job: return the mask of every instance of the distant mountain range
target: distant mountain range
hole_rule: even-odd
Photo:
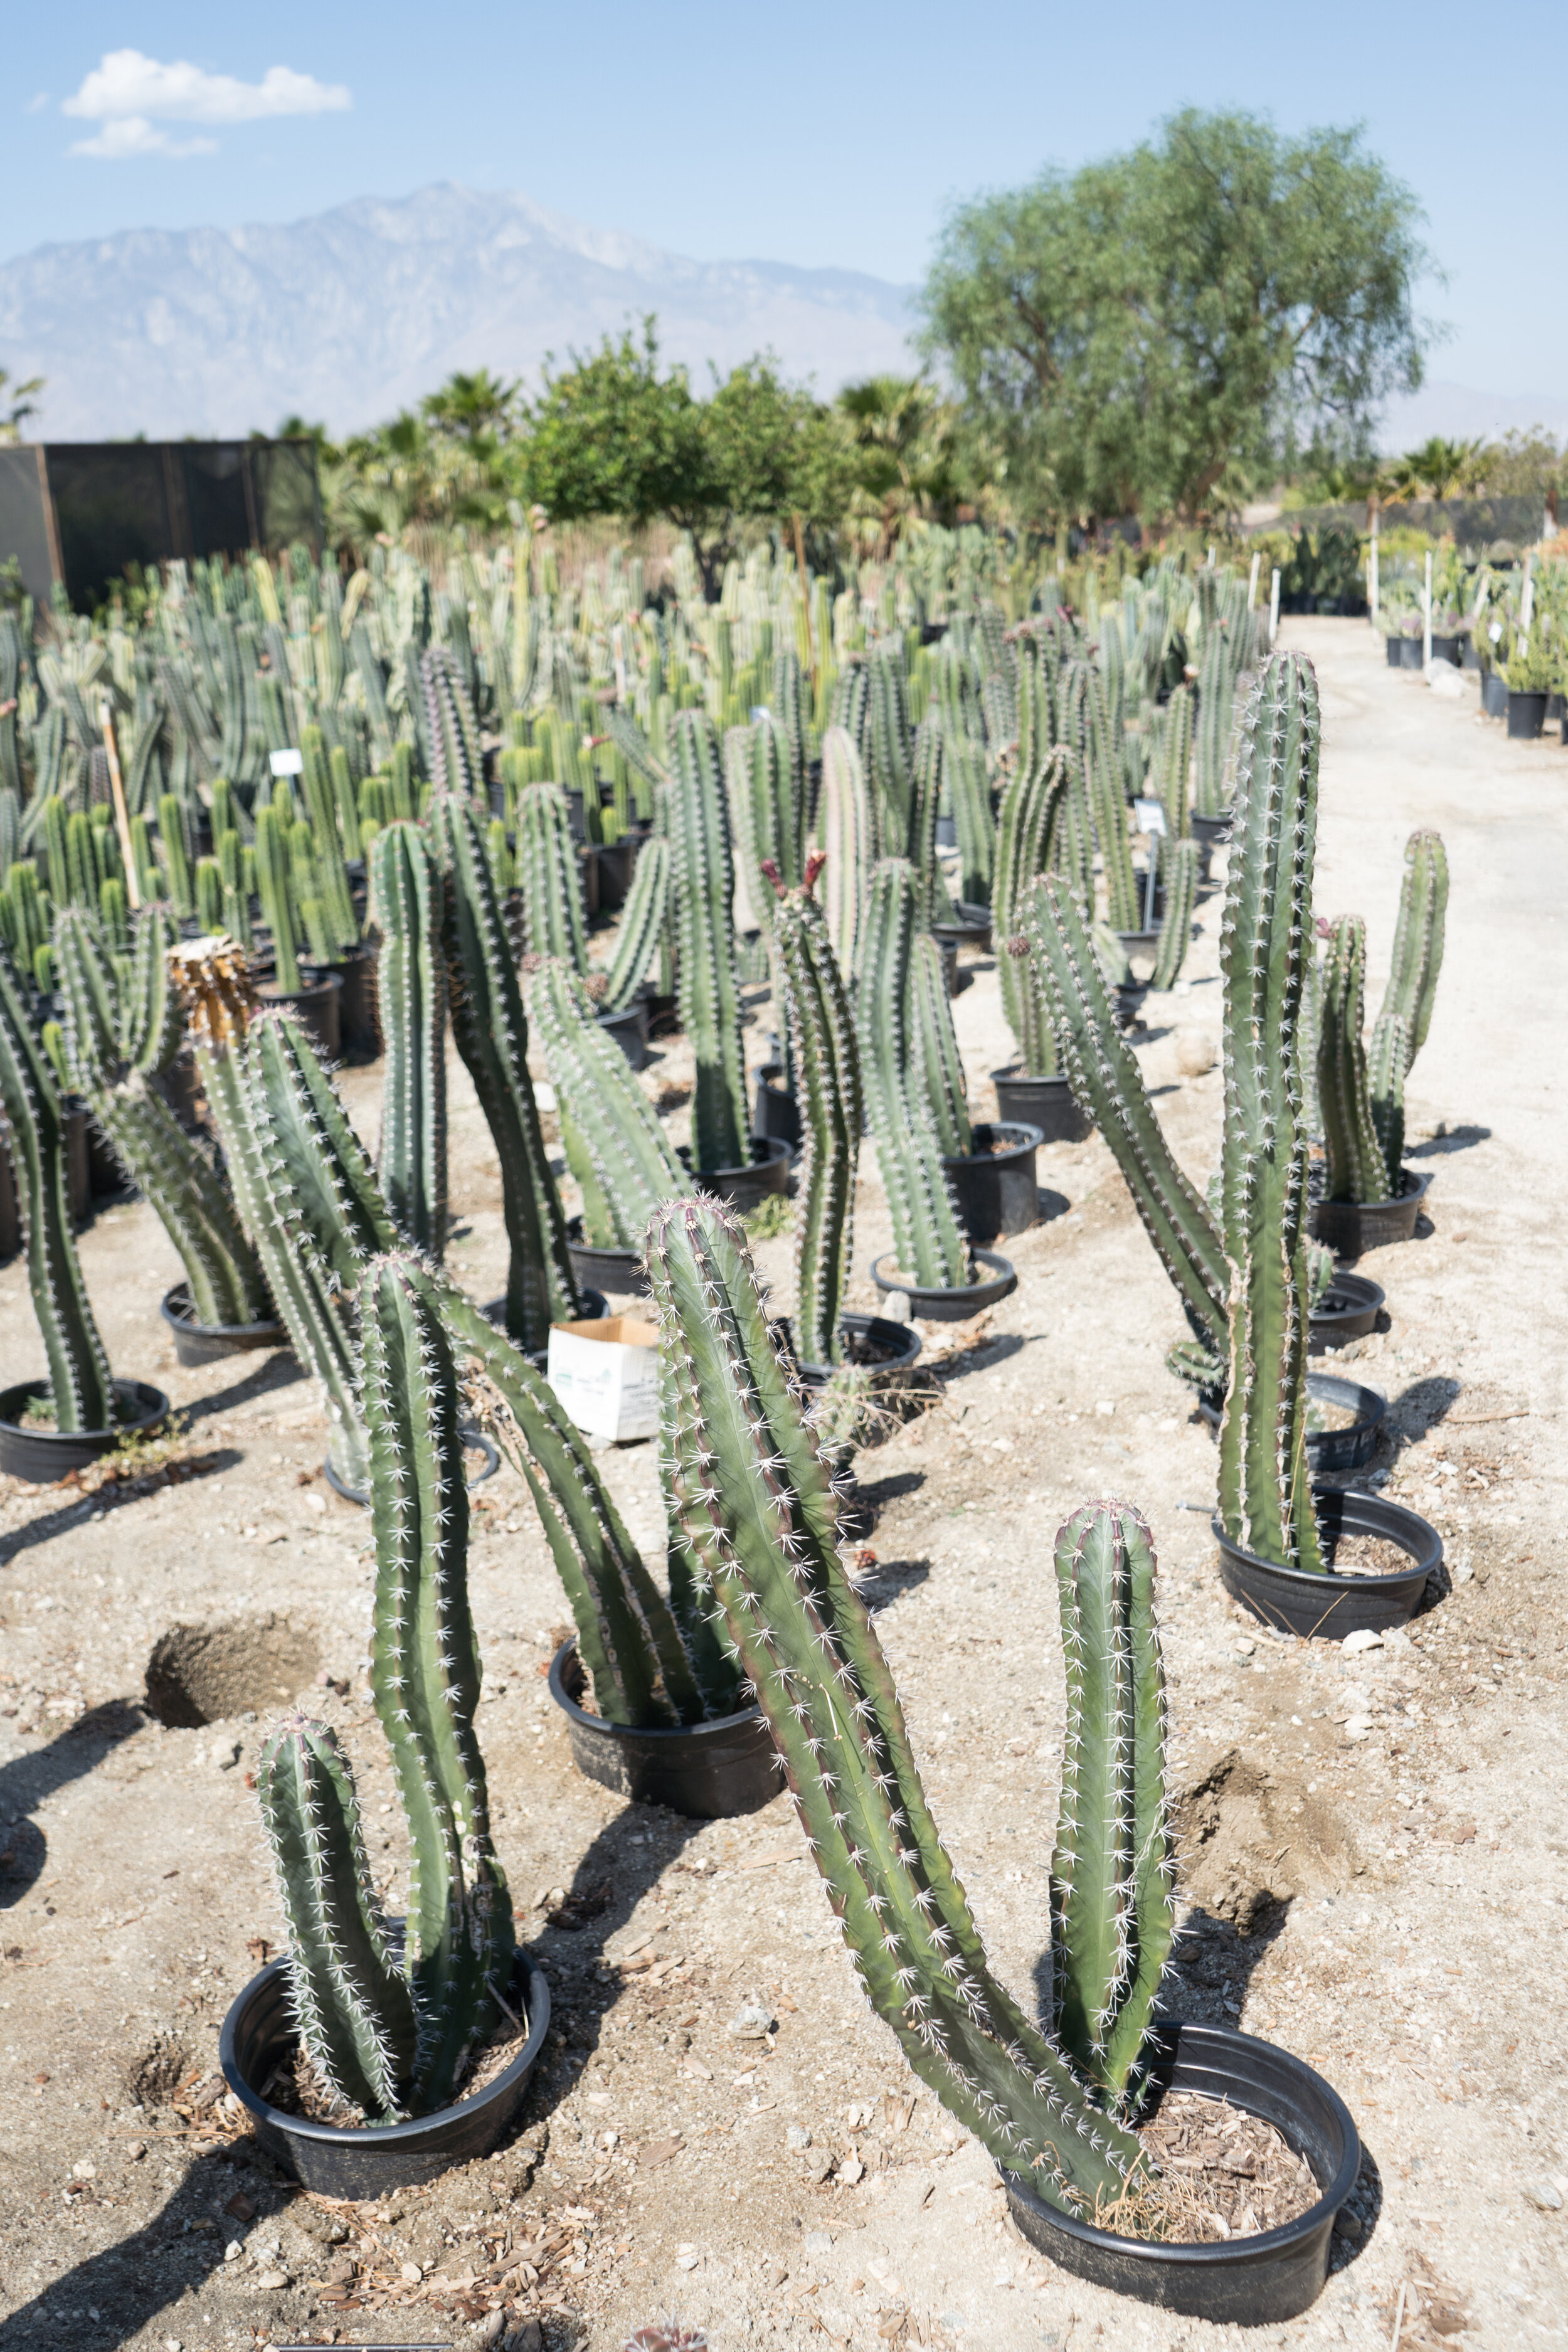
[[[759,350],[773,350],[791,379],[813,378],[822,395],[870,373],[910,370],[910,289],[853,272],[742,260],[700,264],[618,232],[589,228],[512,194],[485,194],[441,184],[396,202],[365,198],[295,224],[179,231],[142,230],[44,247],[0,266],[0,366],[47,381],[30,435],[47,440],[241,435],[298,413],[342,434],[390,416],[459,369],[532,375],[548,352],[561,358],[656,311],[662,352],[706,384],[709,360],[724,371]]]

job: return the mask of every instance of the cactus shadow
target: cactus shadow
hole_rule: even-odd
[[[78,1491],[58,1508],[30,1521],[0,1544],[0,1567],[5,1567],[26,1550],[47,1543],[79,1527],[89,1513],[105,1508],[119,1509],[138,1497],[132,1492],[117,1497],[114,1489],[100,1489],[86,1496]],[[180,1484],[215,1475],[237,1465],[243,1457],[236,1448],[226,1447],[180,1464]]]
[[[1493,1130],[1484,1125],[1468,1124],[1450,1129],[1441,1122],[1435,1135],[1424,1142],[1407,1145],[1404,1156],[1408,1160],[1448,1155],[1472,1148],[1491,1139]]]
[[[1384,1426],[1395,1442],[1396,1449],[1419,1439],[1440,1426],[1463,1393],[1463,1383],[1457,1378],[1441,1374],[1415,1381],[1390,1402]]]
[[[988,1336],[932,1367],[944,1387],[973,1373],[989,1370],[1018,1354],[1028,1346],[1038,1343],[1043,1335],[1022,1335],[1016,1333],[1002,1333]]]
[[[12,1824],[0,1830],[0,1910],[12,1908],[41,1876],[48,1853],[47,1834],[30,1816],[57,1790],[98,1768],[121,1741],[135,1733],[145,1720],[142,1711],[130,1700],[117,1699],[94,1707],[63,1729],[44,1748],[16,1757],[0,1769],[0,1820]]]
[[[179,1409],[187,1424],[237,1409],[303,1382],[310,1377],[290,1352],[283,1349],[269,1355],[264,1364],[226,1387],[195,1399]]]

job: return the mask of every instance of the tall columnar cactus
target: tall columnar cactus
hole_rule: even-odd
[[[1194,765],[1193,810],[1207,819],[1224,814],[1227,797],[1228,748],[1232,732],[1236,684],[1224,636],[1217,628],[1205,632],[1200,654],[1196,714],[1194,730]]]
[[[824,857],[823,904],[831,943],[842,974],[852,983],[859,972],[862,940],[867,917],[868,880],[875,855],[869,795],[859,751],[847,730],[835,725],[824,733],[817,838]]]
[[[1131,863],[1123,781],[1100,671],[1092,663],[1080,663],[1072,682],[1074,724],[1100,855],[1109,922],[1116,931],[1130,932],[1142,929],[1143,911]]]
[[[1192,756],[1193,752],[1193,703],[1191,688],[1184,685],[1174,689],[1166,709],[1165,727],[1160,748],[1157,793],[1164,810],[1170,838],[1179,840],[1190,831]]]
[[[1365,970],[1365,929],[1360,917],[1343,916],[1334,925],[1321,968],[1322,996],[1318,1046],[1318,1090],[1326,1152],[1326,1198],[1336,1201],[1369,1202],[1389,1198],[1389,1173],[1369,1094],[1367,1056],[1363,1035]],[[1397,1069],[1400,1095],[1399,1124],[1403,1141],[1402,1092],[1407,1034],[1404,1016],[1396,1014],[1384,1025],[1383,1034],[1391,1059],[1379,1073],[1385,1088]]]
[[[944,1157],[966,1157],[973,1147],[964,1072],[956,1037],[941,949],[931,934],[916,931],[910,946],[910,993],[907,1010],[914,1079],[933,1123]]]
[[[63,1012],[63,1044],[72,1087],[82,1096],[129,1176],[150,1202],[182,1259],[195,1321],[211,1326],[238,1326],[269,1319],[273,1310],[264,1275],[224,1177],[149,1085],[134,1057],[135,1031],[154,1038],[168,1022],[125,992],[89,915],[67,908],[57,920],[54,943]],[[138,917],[138,944],[150,938],[157,949],[165,939],[156,908]],[[143,970],[156,971],[165,1002],[174,996],[160,953],[140,958]]]
[[[303,2043],[322,2077],[376,2122],[443,2108],[457,2095],[468,2058],[494,2022],[511,1974],[514,1936],[510,1899],[491,1842],[486,1775],[474,1728],[481,1672],[467,1594],[468,1515],[457,1370],[442,1315],[442,1286],[419,1258],[394,1254],[368,1264],[362,1289],[363,1401],[369,1440],[376,1577],[370,1675],[376,1712],[389,1745],[411,1847],[409,1908],[399,1957],[375,1906],[353,1788],[337,1746],[314,1725],[287,1722],[268,1743],[257,1780],[290,1937],[289,1961]]]
[[[1009,975],[1009,983],[1016,1007],[1018,1024],[1015,1034],[1025,1076],[1054,1076],[1059,1075],[1055,1015],[1050,997],[1047,970],[1042,959],[1035,954],[1026,932],[1018,932],[1003,941],[1001,955],[1016,968]]]
[[[445,1042],[447,999],[447,964],[443,948],[446,891],[426,835],[417,825],[398,822],[378,834],[371,856],[371,911],[382,939],[378,967],[378,1011],[385,1051],[382,1130],[378,1164],[381,1185],[397,1224],[407,1239],[439,1261],[444,1250],[447,1220],[447,1138]]]
[[[557,1098],[567,1160],[583,1193],[584,1238],[596,1248],[639,1250],[648,1217],[661,1200],[689,1191],[690,1182],[619,1047],[602,1027],[584,983],[562,962],[543,964],[529,984],[529,1007]]]
[[[909,856],[913,800],[913,734],[908,716],[902,664],[899,647],[883,643],[873,646],[867,656],[867,709],[864,737],[864,752],[877,843],[882,855]]]
[[[1190,941],[1195,908],[1200,845],[1188,836],[1162,844],[1162,863],[1164,873],[1165,903],[1159,948],[1152,984],[1156,991],[1169,991],[1179,975]]]
[[[801,888],[788,891],[772,876],[780,898],[774,916],[774,941],[782,971],[804,1137],[796,1223],[797,1295],[795,1335],[798,1353],[808,1364],[837,1365],[843,1354],[839,1326],[850,1273],[854,1195],[864,1106],[853,1010],[822,910],[812,895],[821,859],[813,858]]]
[[[835,1551],[836,1510],[821,1459],[777,1355],[741,1229],[710,1202],[671,1203],[654,1220],[648,1255],[674,1404],[666,1436],[676,1509],[732,1650],[773,1727],[804,1828],[868,1999],[898,2038],[913,2069],[1000,2162],[1054,2200],[1080,2210],[1117,2197],[1140,2158],[1139,2144],[1090,2091],[1055,2033],[1041,2031],[990,1970],[982,1940],[928,1806],[896,1690],[869,1616]],[[1114,1889],[1110,1908],[1129,1909],[1124,1839],[1112,1828],[1104,1855],[1091,1849],[1096,1830],[1085,1818],[1058,1843],[1087,1897],[1097,1873]],[[1143,2000],[1147,1972],[1139,1957],[1111,1996],[1121,2002],[1100,2033],[1107,2062],[1119,2057]],[[1093,1982],[1083,1966],[1064,1979],[1064,2022],[1071,1990]],[[1159,1926],[1150,1919],[1152,1967]],[[1100,1704],[1085,1677],[1084,1702]]]
[[[195,916],[194,889],[186,847],[184,814],[177,796],[166,793],[159,800],[159,829],[167,881],[167,892],[183,919]]]
[[[1390,1194],[1396,1194],[1401,1182],[1405,1137],[1404,1089],[1409,1070],[1427,1034],[1442,958],[1448,881],[1446,854],[1439,835],[1422,828],[1411,835],[1405,851],[1405,869],[1389,982],[1371,1038],[1368,1055],[1368,1081],[1373,1121],[1386,1168]]]
[[[631,887],[623,908],[615,952],[605,990],[604,1009],[612,1013],[629,1009],[647,977],[665,935],[669,903],[670,844],[661,834],[648,835],[638,853]]]
[[[1307,1147],[1298,1032],[1307,961],[1310,957],[1320,725],[1317,688],[1311,666],[1296,656],[1270,656],[1250,690],[1237,740],[1235,808],[1222,937],[1225,1101],[1221,1218],[1229,1277],[1229,1377],[1220,1435],[1219,1509],[1226,1535],[1264,1559],[1313,1572],[1322,1568],[1305,1449],[1308,1278],[1305,1228]]]
[[[297,953],[303,943],[303,931],[294,900],[288,821],[272,803],[262,803],[256,812],[256,880],[263,918],[270,931],[274,951],[276,984],[285,993],[296,993],[301,986]]]
[[[334,760],[342,763],[346,783],[346,762],[340,752],[329,756],[320,727],[309,726],[301,730],[302,787],[309,820],[301,863],[307,863],[321,910],[319,919],[327,952],[320,955],[315,940],[310,944],[320,961],[331,961],[341,951],[357,944],[361,933],[344,859],[358,851],[357,826],[351,848],[346,846],[340,824],[338,800],[332,772]]]
[[[913,1064],[910,1013],[917,891],[912,870],[904,859],[880,861],[872,877],[861,977],[856,998],[858,1037],[868,1121],[889,1202],[897,1271],[915,1276],[921,1287],[959,1287],[969,1279],[969,1254],[943,1169],[941,1139]]]
[[[18,971],[8,949],[0,944],[0,1096],[25,1230],[29,1288],[45,1349],[55,1427],[61,1433],[109,1430],[120,1418],[107,1355],[90,1306],[71,1226],[66,1117],[53,1066],[34,1020],[32,992]]]
[[[1036,881],[1057,862],[1066,801],[1078,755],[1064,746],[1039,746],[1039,756],[1026,764],[1026,742],[1021,739],[1019,764],[1004,787],[998,814],[996,876],[993,899],[994,922],[1001,938],[1014,937],[1022,929]],[[1026,1001],[1026,972],[1016,958],[999,958],[998,971],[1005,1017],[1022,1048],[1030,1011]]]
[[[960,853],[960,896],[966,903],[991,905],[995,830],[983,747],[966,735],[955,735],[949,721],[942,734],[942,784],[952,814]]]
[[[529,952],[564,958],[579,973],[586,969],[586,922],[576,849],[571,835],[570,814],[564,794],[556,783],[542,782],[526,786],[518,795],[516,864],[522,898],[524,939]]]
[[[475,809],[453,794],[440,792],[432,802],[430,824],[443,874],[444,937],[454,1034],[484,1111],[499,1156],[510,1255],[505,1314],[507,1332],[525,1351],[546,1348],[551,1321],[577,1316],[581,1304],[566,1242],[565,1221],[541,1127],[527,1063],[528,1029],[518,982]]]
[[[676,769],[668,807],[672,847],[672,892],[679,951],[679,991],[682,1024],[691,1045],[695,1064],[692,1122],[692,1156],[699,1173],[742,1166],[749,1160],[749,1121],[741,1020],[741,988],[732,918],[733,868],[726,803],[712,726],[702,712],[682,711],[676,719]]]
[[[724,764],[731,822],[742,854],[748,900],[763,934],[771,937],[774,898],[763,870],[770,862],[791,887],[802,881],[805,857],[805,804],[786,738],[769,719],[729,730],[724,740]]]
[[[934,710],[916,729],[911,770],[910,817],[906,852],[921,881],[925,920],[932,923],[952,918],[952,908],[937,858],[936,834],[942,787],[942,719]]]
[[[432,753],[432,776],[436,790],[452,793],[469,803],[483,804],[484,792],[480,738],[469,696],[449,648],[434,645],[426,649],[419,661],[424,704]]]

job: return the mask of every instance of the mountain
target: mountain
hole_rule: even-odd
[[[397,202],[364,198],[295,224],[181,231],[142,230],[41,248],[0,266],[0,367],[47,381],[32,433],[49,441],[127,436],[223,437],[274,427],[289,412],[323,420],[335,434],[365,426],[416,401],[457,369],[532,374],[548,352],[563,358],[654,310],[664,356],[689,363],[696,384],[761,350],[774,351],[790,378],[812,378],[825,396],[853,377],[910,367],[910,290],[854,272],[743,260],[700,264],[628,236],[576,223],[514,194],[486,194],[441,184]]]

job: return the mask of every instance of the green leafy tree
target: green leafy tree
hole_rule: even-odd
[[[12,382],[9,371],[0,367],[0,446],[13,446],[20,442],[22,423],[38,412],[34,396],[44,390],[47,379],[38,376],[16,384]]]
[[[926,379],[880,375],[843,388],[834,404],[853,451],[854,484],[847,509],[858,535],[878,558],[886,558],[905,523],[915,518],[949,520],[959,498],[955,410]]]

